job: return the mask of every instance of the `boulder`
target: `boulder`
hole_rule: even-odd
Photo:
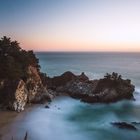
[[[131,124],[138,125],[140,125],[140,122],[131,122]]]
[[[47,104],[45,107],[46,108],[48,108],[46,109],[50,108]]]
[[[115,122],[111,123],[112,125],[118,128],[122,129],[135,130],[136,132],[137,128],[133,125],[125,122]]]

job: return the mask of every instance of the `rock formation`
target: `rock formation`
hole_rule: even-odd
[[[36,68],[32,66],[29,66],[28,69],[28,77],[26,82],[26,86],[28,91],[28,102],[39,102],[44,99],[41,98],[43,98],[42,95],[44,92],[47,92],[44,86],[43,86],[41,78]]]
[[[4,107],[8,107],[10,109],[15,110],[19,112],[25,109],[24,108],[24,107],[27,102],[27,91],[25,83],[23,80],[14,80],[8,81],[10,80],[5,80],[4,82],[3,80],[3,85],[0,90],[1,96],[0,101]]]
[[[122,129],[135,130],[136,132],[137,128],[135,126],[129,123],[123,122],[114,122],[110,124],[112,124],[112,125],[118,128]]]
[[[12,104],[13,104],[13,110],[17,111],[21,111],[24,110],[24,106],[26,105],[27,101],[27,96],[28,92],[26,88],[26,85],[23,80],[20,80],[18,83],[17,87],[16,88],[15,94],[15,98]]]
[[[41,103],[49,99],[50,101],[50,97],[45,85],[43,85],[42,80],[40,74],[41,76],[40,68],[38,60],[33,52],[34,51],[26,51],[20,48],[19,43],[16,42],[18,41],[11,41],[11,39],[6,37],[3,37],[0,41],[0,100],[1,106],[3,106],[6,108],[8,108],[19,112],[23,110],[27,102],[32,103]]]
[[[131,81],[127,79],[127,80],[122,79],[121,76],[116,73],[108,74],[103,78],[98,80],[89,80],[87,76],[83,73],[80,75],[74,75],[73,73],[69,72],[65,72],[65,73],[60,76],[59,76],[52,78],[47,78],[49,79],[47,84],[50,85],[48,88],[51,88],[57,92],[66,93],[70,95],[70,96],[74,98],[78,98],[85,102],[92,103],[109,103],[119,101],[125,99],[134,99],[133,96],[134,88],[135,88],[131,83]]]

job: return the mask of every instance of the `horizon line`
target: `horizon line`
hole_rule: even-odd
[[[140,51],[33,51],[36,53],[140,53]]]

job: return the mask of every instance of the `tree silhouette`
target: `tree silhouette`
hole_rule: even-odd
[[[117,73],[113,72],[111,73],[113,74],[105,73],[107,74],[103,77],[106,79],[115,80],[121,80],[122,78],[122,76]]]
[[[40,67],[39,64],[39,60],[38,60],[33,52],[34,51],[26,51],[22,49],[17,41],[11,41],[11,39],[5,36],[1,38],[0,43],[0,79],[4,78],[7,79],[20,79],[18,78],[26,79],[28,75],[27,73],[27,69],[30,65],[37,68],[39,72]]]

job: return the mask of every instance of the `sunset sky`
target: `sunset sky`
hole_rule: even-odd
[[[22,48],[27,49],[32,49],[36,51],[128,51],[140,51],[140,0],[0,0],[0,36],[6,35],[10,37],[14,40],[18,40],[20,43]]]

